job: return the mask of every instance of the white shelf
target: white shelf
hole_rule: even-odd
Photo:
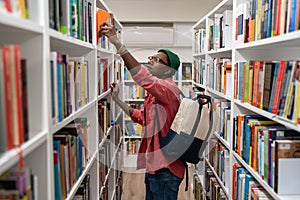
[[[233,152],[234,157],[238,160],[241,165],[246,168],[249,173],[255,178],[258,183],[259,181],[259,184],[263,186],[273,198],[278,199],[278,197],[276,193],[275,193],[273,189],[271,189],[269,185],[263,180],[262,179],[257,172],[256,172],[247,164],[246,163],[237,153]]]
[[[46,132],[41,132],[34,137],[32,138],[28,141],[21,145],[20,150],[17,148],[15,148],[1,155],[0,156],[0,174],[4,173],[5,172],[11,168],[14,165],[19,162],[20,157],[19,156],[19,152],[22,152],[22,156],[25,157],[33,151],[34,151],[42,144],[47,141],[47,137],[48,133]]]
[[[108,90],[107,91],[103,93],[98,96],[97,101],[101,100],[101,99],[109,97],[107,96],[110,95],[111,91],[110,89]]]
[[[0,13],[0,29],[1,37],[5,37],[7,34],[11,34],[9,36],[16,34],[20,34],[21,37],[23,33],[24,34],[23,36],[29,36],[31,35],[32,37],[37,34],[43,34],[44,27],[32,21],[27,19],[19,18],[13,15]]]
[[[91,44],[67,35],[55,30],[48,28],[48,30],[50,38],[50,43],[51,49],[59,50],[60,52],[65,53],[72,53],[72,56],[80,56],[85,54],[95,49],[95,48],[96,47]]]
[[[239,45],[235,47],[237,50],[258,49],[263,49],[266,51],[270,50],[274,50],[274,48],[278,48],[280,49],[294,47],[300,48],[300,31],[298,30],[296,31],[273,37],[267,38],[249,43],[244,43]]]
[[[270,60],[299,60],[300,44],[300,30],[273,37],[263,39],[247,43],[239,43],[235,40],[236,16],[239,4],[247,2],[248,0],[244,1],[236,0],[223,0],[208,13],[193,25],[194,33],[198,33],[199,29],[205,29],[205,39],[203,36],[201,42],[195,40],[196,37],[192,36],[194,40],[193,46],[198,45],[197,49],[193,49],[192,55],[195,63],[201,64],[201,69],[195,69],[201,71],[201,76],[203,76],[203,82],[207,84],[219,78],[216,74],[212,75],[209,69],[214,58],[231,58],[232,71],[231,69],[232,78],[230,85],[233,93],[234,91],[234,82],[235,63],[248,61],[259,60],[269,61]],[[257,114],[265,117],[300,133],[300,124],[295,123],[290,120],[266,111],[251,105],[248,103],[244,103],[239,100],[233,99],[233,95],[228,96],[205,85],[193,82],[193,85],[204,89],[206,94],[210,95],[214,98],[221,98],[230,102],[231,108],[230,114],[231,136],[233,133],[234,118],[239,114]],[[208,51],[202,49],[203,46],[208,49],[209,34],[210,25],[214,24],[215,14],[221,14],[226,10],[232,10],[232,35],[227,36],[232,38],[232,44],[228,45],[228,47]],[[214,133],[222,145],[228,149],[230,158],[229,161],[230,166],[234,165],[236,159],[242,164],[273,198],[278,199],[299,199],[300,196],[283,196],[277,195],[271,187],[264,181],[260,177],[251,167],[244,162],[242,158],[235,153],[230,145],[234,141],[232,136],[230,141],[226,141],[216,133]],[[231,170],[230,174],[229,193],[231,193],[233,180]],[[202,70],[205,65],[205,71],[202,74]],[[195,54],[200,50],[203,52]],[[215,172],[213,173],[217,176]]]
[[[236,104],[251,111],[270,119],[283,125],[289,128],[296,130],[300,132],[300,126],[299,124],[295,124],[290,120],[284,118],[275,114],[269,112],[256,107],[251,105],[248,103],[243,103],[239,100],[234,99],[236,100],[234,100],[235,104]]]
[[[114,68],[114,59],[122,59],[114,51],[101,48],[96,41],[96,14],[97,8],[101,8],[110,12],[104,1],[88,1],[91,6],[89,10],[92,24],[88,24],[91,31],[92,43],[83,41],[57,31],[49,27],[51,14],[50,9],[51,1],[42,1],[28,0],[29,19],[25,19],[17,17],[12,14],[4,13],[4,8],[1,8],[0,19],[0,49],[4,45],[9,44],[13,44],[20,47],[20,57],[26,59],[26,63],[28,110],[29,139],[18,147],[8,151],[0,155],[0,175],[9,170],[18,170],[21,154],[24,161],[24,168],[29,168],[38,180],[37,188],[38,192],[36,199],[50,200],[55,199],[55,180],[53,148],[53,135],[68,124],[78,118],[86,117],[88,124],[86,142],[87,148],[91,153],[87,154],[89,159],[87,165],[69,193],[67,199],[73,199],[79,187],[86,175],[90,174],[90,181],[91,199],[97,199],[99,196],[100,185],[98,179],[99,164],[97,158],[99,148],[103,143],[99,138],[100,133],[98,122],[98,101],[104,98],[110,98],[110,89],[100,95],[97,95],[98,83],[98,76],[101,70],[98,66],[97,60],[98,56],[109,59],[109,72],[108,81],[115,79]],[[85,91],[79,87],[82,96],[84,91],[88,93],[89,102],[58,123],[52,124],[52,116],[57,113],[58,97],[57,93],[51,91],[58,91],[58,81],[53,84],[53,78],[58,68],[50,63],[53,59],[51,52],[57,52],[68,55],[70,57],[84,57],[84,61],[88,64],[87,76],[80,71],[81,79],[87,86]],[[115,121],[123,121],[122,114],[114,115],[117,111],[115,106],[111,104],[111,116],[116,117]],[[59,80],[67,85],[62,91],[62,95],[69,95],[67,90],[69,85],[68,79],[64,77],[64,81]],[[116,27],[121,31],[122,26],[115,16]],[[111,126],[106,134],[113,134],[114,130]],[[117,181],[112,179],[110,187],[114,187]],[[109,199],[114,199],[115,193],[111,192]],[[119,159],[116,155],[117,149],[114,153],[113,159]],[[64,98],[63,106],[68,103],[66,98]],[[57,95],[55,100],[53,94]],[[0,91],[1,96],[4,91]],[[114,103],[108,99],[109,103]],[[15,119],[13,123],[18,123]],[[70,69],[61,67],[61,69]],[[52,108],[56,106],[56,110]],[[56,16],[59,18],[63,16]],[[78,67],[77,70],[82,68]]]
[[[226,147],[228,151],[229,149],[229,152],[231,148],[230,147],[230,146],[227,141],[223,138],[217,133],[215,132],[214,134],[222,144],[222,145]]]
[[[51,126],[51,130],[50,133],[53,134],[55,133],[68,124],[73,121],[80,116],[85,112],[87,111],[94,106],[95,106],[95,101],[91,101],[93,102],[90,102],[86,105],[78,110],[74,113],[69,116],[63,120],[63,121],[56,124],[52,127]]]
[[[143,103],[144,101],[144,99],[126,99],[123,101],[128,102],[139,103]]]
[[[228,190],[229,192],[229,189],[225,187],[222,181],[222,179],[221,181],[218,175],[213,167],[205,157],[205,160],[209,167],[212,171],[219,184],[224,192],[224,193],[228,199],[229,197],[230,199],[229,195]]]
[[[210,88],[207,88],[207,91],[210,93],[215,95],[224,99],[226,99],[230,101],[233,99],[229,96],[225,95],[225,94],[214,90]]]
[[[70,200],[73,199],[74,196],[80,185],[88,173],[92,165],[93,165],[96,159],[97,162],[96,158],[98,154],[99,153],[95,152],[92,157],[87,164],[86,168],[84,170],[81,175],[78,179],[68,195],[66,200]]]

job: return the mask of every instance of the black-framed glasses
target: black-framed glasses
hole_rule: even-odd
[[[151,60],[152,60],[157,63],[161,63],[165,65],[167,65],[163,60],[158,57],[152,56],[148,56],[148,59]]]

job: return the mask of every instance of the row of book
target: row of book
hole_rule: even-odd
[[[202,28],[199,29],[194,32],[194,54],[198,54],[203,53],[207,51],[206,34],[206,29]]]
[[[0,199],[7,200],[25,199],[28,200],[37,200],[38,198],[38,194],[37,187],[38,181],[37,176],[33,175],[30,168],[24,168],[20,171],[17,171],[11,170],[1,175],[0,176]]]
[[[7,13],[20,18],[24,18],[28,19],[29,17],[29,11],[28,0],[5,0],[0,3],[0,14],[3,13]]]
[[[100,149],[99,150],[99,156],[98,160],[99,164],[99,176],[100,188],[107,185],[109,180],[108,180],[110,176],[108,176],[108,173],[113,173],[111,172],[115,170],[118,171],[120,170],[120,157],[121,149],[122,147],[120,145],[115,145],[113,140],[107,139],[105,140],[104,140],[102,145]],[[119,139],[118,144],[119,144],[121,135],[118,135],[120,136],[116,138]]]
[[[50,72],[51,94],[51,98],[52,108],[51,115],[53,123],[54,124],[61,121],[89,102],[89,68],[88,61],[86,61],[84,57],[70,57],[66,54],[62,54],[59,52],[50,52]]]
[[[99,141],[102,141],[107,134],[108,134],[107,132],[109,128],[112,124],[111,123],[111,115],[112,117],[111,108],[111,103],[105,98],[104,98],[98,101],[98,117],[99,135]]]
[[[201,58],[197,58],[199,59],[194,59],[193,64],[193,75],[192,80],[197,83],[204,85],[206,84],[205,76],[206,72],[206,70],[205,59]]]
[[[232,94],[232,67],[231,59],[227,58],[215,58],[210,61],[207,73],[208,80],[207,84],[210,88],[215,90],[216,91],[223,93],[228,96],[231,96]]]
[[[181,66],[182,68],[182,80],[192,80],[192,63],[182,62]]]
[[[231,48],[232,46],[232,10],[226,10],[221,14],[214,14],[213,20],[209,26],[207,30],[208,32],[207,51],[216,50],[220,49],[221,48]],[[204,41],[203,41],[201,42],[206,42]],[[206,49],[203,50],[206,51]]]
[[[298,30],[299,30],[300,26],[300,19],[299,21],[300,14],[299,10],[300,8],[299,0],[250,0],[245,2],[238,5],[236,11],[234,18],[236,19],[236,25],[235,40],[240,43],[250,42],[262,39],[280,35]]]
[[[232,198],[233,200],[244,199],[273,199],[260,184],[256,181],[255,180],[251,174],[247,172],[247,170],[243,167],[242,167],[237,163],[235,163],[232,167],[233,177],[232,179],[233,183],[232,194]]]
[[[49,0],[49,27],[62,33],[80,40],[87,42],[92,43],[92,32],[93,30],[92,25],[93,7],[92,3],[87,0],[67,0],[63,1],[53,0]]]
[[[131,85],[127,85],[124,92],[124,98],[127,99],[145,99],[143,98],[147,95],[147,91],[145,89],[138,85],[134,84],[129,84]]]
[[[231,107],[230,102],[224,99],[213,98],[212,103],[213,113],[213,117],[214,121],[212,131],[219,135],[222,138],[228,143],[226,144],[230,144],[232,136],[231,129],[232,128],[231,121]]]
[[[202,200],[206,199],[204,197],[204,189],[199,177],[196,173],[194,174],[193,175],[193,194],[194,194],[193,196],[195,200]]]
[[[113,63],[112,61],[111,64],[108,59],[100,56],[97,57],[98,75],[98,95],[100,95],[108,90],[111,83],[114,82],[120,82],[121,80],[121,76],[122,70],[121,72],[122,65],[120,60],[119,59],[115,59]]]
[[[115,194],[114,199],[119,200],[123,199],[122,198],[123,190],[123,178],[122,171],[118,171],[117,174],[116,184],[114,190],[115,190]],[[101,187],[100,190],[100,195],[99,200],[109,200],[109,194],[108,192],[110,188],[109,187],[108,182],[106,182],[107,184]]]
[[[54,169],[55,191],[55,199],[66,199],[73,186],[74,186],[81,175],[89,160],[91,156],[87,138],[89,134],[89,123],[85,117],[81,118],[78,118],[74,121],[64,127],[57,132],[53,136],[53,149]]]
[[[77,190],[75,194],[74,199],[87,200],[91,200],[90,193],[90,174],[87,174],[81,183]]]
[[[124,143],[124,148],[123,148],[125,152],[123,153],[126,155],[132,155],[137,154],[139,149],[141,140],[139,139],[131,138],[133,139],[129,138],[128,140],[126,139]]]
[[[127,122],[126,121],[125,128],[125,134],[129,136],[141,136],[142,134],[142,125],[139,124],[131,121]]]
[[[249,61],[236,63],[234,73],[234,98],[264,110],[291,120],[296,124],[300,123],[299,107],[300,101],[300,62],[294,60],[282,61]]]
[[[4,45],[0,50],[0,119],[0,153],[3,153],[14,148],[14,147],[18,147],[29,139],[29,123],[28,102],[28,98],[27,91],[28,93],[27,83],[28,85],[27,76],[27,63],[26,59],[22,59],[21,56],[20,46],[16,45]]]
[[[213,167],[219,178],[222,182],[225,187],[228,188],[230,187],[230,158],[228,149],[227,149],[219,142],[214,143],[212,140],[210,143],[210,147],[212,147],[209,152],[209,161],[212,167]]]
[[[294,162],[299,163],[300,161],[300,155],[297,153],[300,149],[300,137],[299,132],[285,127],[261,116],[251,115],[237,115],[234,119],[234,133],[233,148],[236,153],[244,159],[247,164],[253,168],[260,176],[267,183],[277,192],[282,192],[281,188],[286,184],[283,180],[286,175],[282,175],[287,172],[282,170],[289,168],[295,164],[286,161],[295,159]],[[285,162],[285,168],[280,165],[280,161]],[[289,192],[297,194],[297,191],[290,190]],[[290,172],[294,171],[291,167]]]
[[[227,198],[220,184],[217,180],[217,179],[214,175],[213,171],[212,170],[209,166],[206,165],[205,168],[205,179],[204,181],[206,194],[205,192],[205,198],[203,199],[214,200],[226,200]]]

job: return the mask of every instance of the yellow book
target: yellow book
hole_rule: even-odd
[[[294,110],[294,115],[293,119],[294,123],[298,124],[300,119],[299,114],[300,116],[299,106],[300,108],[300,78],[299,80],[300,76],[300,74],[298,71],[298,78],[296,79],[299,79],[295,81],[295,101],[294,99],[295,103]]]

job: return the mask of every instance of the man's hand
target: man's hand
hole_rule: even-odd
[[[111,93],[113,100],[119,99],[118,98],[119,88],[117,83],[113,82],[115,83],[111,83],[110,87],[111,89]]]
[[[114,45],[116,41],[115,41],[117,38],[117,34],[115,26],[114,18],[113,14],[110,14],[111,19],[111,23],[109,23],[105,22],[100,25],[100,29],[99,33],[100,37],[102,35],[104,35],[109,38],[110,42],[112,42]]]

